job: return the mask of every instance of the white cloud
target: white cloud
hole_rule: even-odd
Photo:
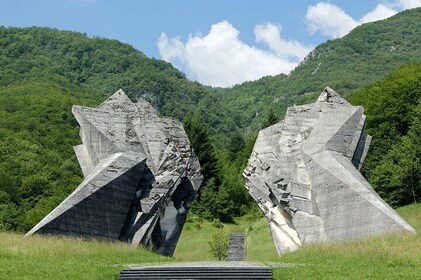
[[[382,4],[378,4],[374,10],[369,12],[365,15],[359,20],[359,23],[364,23],[371,22],[388,18],[396,14],[398,11],[395,10],[386,5]]]
[[[421,7],[421,0],[399,0],[398,3],[403,9],[410,9],[414,8]]]
[[[344,36],[357,26],[364,23],[385,19],[397,13],[398,11],[392,8],[392,5],[378,4],[375,9],[369,12],[360,19],[358,20],[353,18],[340,8],[334,5],[325,2],[321,2],[313,6],[309,6],[306,15],[307,27],[311,34],[318,32],[320,32],[324,35],[330,36],[336,38]]]
[[[166,34],[162,33],[157,44],[161,57],[185,73],[191,79],[197,80],[204,84],[215,86],[229,86],[246,81],[255,80],[263,76],[284,73],[288,73],[308,54],[312,47],[302,45],[299,41],[283,39],[281,34],[282,30],[281,26],[270,23],[255,26],[254,34],[257,43],[265,43],[270,50],[264,50],[252,45],[247,44],[239,39],[239,31],[226,20],[212,25],[209,33],[205,35],[189,35],[187,41],[183,42],[180,37],[169,38]],[[325,2],[320,2],[313,6],[308,7],[306,15],[307,28],[311,34],[319,32],[325,35],[335,38],[342,37],[358,25],[369,22],[385,19],[404,9],[421,7],[421,0],[395,0],[391,2],[386,2],[378,5],[359,19],[354,19],[338,6]],[[95,0],[78,0],[82,1],[97,1]]]
[[[158,43],[158,47],[161,57],[166,61],[170,61],[173,59],[181,59],[183,58],[184,46],[179,37],[169,39],[166,35],[165,33],[161,33],[160,39],[159,39]]]
[[[327,3],[321,2],[313,6],[309,6],[307,12],[306,16],[307,26],[311,34],[318,32],[320,32],[324,35],[330,36],[334,38],[340,37],[346,34],[358,25],[358,22],[351,17],[338,7],[334,5]]]
[[[311,48],[304,46],[297,41],[293,40],[286,40],[281,38],[281,26],[268,23],[264,25],[256,25],[254,31],[257,42],[262,42],[266,43],[273,52],[278,56],[282,58],[290,60],[294,59],[299,61],[303,59],[311,50]]]
[[[162,58],[167,61],[172,63],[178,68],[184,70],[189,77],[207,85],[226,87],[246,81],[255,80],[263,76],[290,72],[312,48],[302,46],[299,42],[281,39],[281,28],[272,24],[260,25],[256,26],[255,31],[256,41],[266,43],[271,51],[266,51],[247,44],[238,39],[239,31],[227,21],[223,21],[212,25],[209,33],[205,36],[199,35],[190,35],[186,43],[183,43],[179,37],[170,38],[163,32],[158,42],[158,48]]]
[[[313,34],[319,32],[324,35],[330,36],[334,38],[342,37],[358,25],[369,22],[385,19],[394,15],[402,10],[412,8],[421,7],[421,0],[396,0],[398,1],[382,4],[378,4],[375,9],[367,13],[360,19],[355,19],[353,18],[340,8],[334,5],[324,2],[320,2],[313,6],[309,6],[306,15],[307,27],[310,33]]]

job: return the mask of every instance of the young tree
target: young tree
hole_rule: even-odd
[[[227,256],[228,246],[229,239],[227,234],[221,229],[217,229],[216,232],[215,230],[208,241],[210,253],[218,259],[218,261],[224,260]]]

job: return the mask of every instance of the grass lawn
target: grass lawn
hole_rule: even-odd
[[[265,263],[273,268],[275,279],[421,279],[421,204],[413,204],[397,209],[397,212],[417,230],[417,235],[411,234],[400,234],[369,237],[353,241],[337,243],[308,245],[304,246],[295,252],[286,254],[279,258],[276,252],[267,225],[266,219],[262,218],[252,221],[245,217],[236,220],[236,224],[223,225],[227,233],[238,232],[245,232],[247,237],[247,260]],[[175,255],[176,261],[196,261],[215,260],[206,250],[208,238],[215,229],[210,223],[204,222],[197,226],[198,221],[186,223],[186,229],[182,234]]]
[[[367,238],[362,240],[339,244],[319,245],[305,246],[300,250],[286,255],[278,259],[274,265],[281,263],[297,264],[295,266],[291,266],[275,268],[274,272],[276,279],[421,279],[421,232],[418,230],[418,235],[406,234]]]
[[[98,241],[88,241],[79,239],[38,236],[25,237],[20,234],[4,233],[0,233],[0,279],[103,279],[116,279],[120,270],[128,264],[135,263],[151,263],[168,262],[175,261],[171,258],[167,258],[160,256],[141,248],[132,247],[127,244],[117,243],[109,243]]]
[[[246,233],[247,249],[247,260],[262,262],[274,268],[274,279],[421,279],[421,204],[415,204],[397,209],[399,214],[417,229],[418,234],[402,234],[371,237],[343,243],[307,245],[295,252],[279,257],[273,245],[265,218],[242,217],[232,224],[224,224],[223,228],[227,233],[242,232]],[[7,233],[0,233],[0,279],[116,279],[120,270],[130,264],[206,261],[215,261],[208,251],[207,240],[216,228],[212,223],[191,217],[185,226],[173,258],[162,257],[142,248],[133,247],[123,243],[110,243],[98,241],[88,241],[80,239],[38,236],[25,237],[21,234]]]
[[[271,260],[267,259],[270,265],[274,266],[274,274],[276,279],[389,279],[421,279],[421,204],[413,204],[397,209],[397,212],[417,230],[417,235],[411,234],[401,234],[371,237],[349,242],[332,244],[322,244],[305,246],[299,250]],[[282,264],[292,264],[276,268],[277,265],[282,266]]]
[[[179,261],[214,261],[216,260],[208,250],[208,240],[212,234],[217,228],[207,221],[198,219],[194,216],[193,219],[189,218],[189,220],[186,224],[181,235],[174,254],[174,258]],[[235,223],[229,224],[223,224],[223,229],[227,234],[241,232],[239,233],[244,233],[248,227],[253,222],[244,217],[243,217],[236,220]]]

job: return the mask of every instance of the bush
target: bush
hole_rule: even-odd
[[[208,239],[209,249],[210,253],[218,259],[218,261],[224,260],[227,256],[228,244],[228,235],[221,229],[217,229],[219,230],[214,231],[209,240]]]
[[[224,227],[223,223],[218,219],[216,219],[212,221],[212,226],[216,228],[220,228],[219,229]]]

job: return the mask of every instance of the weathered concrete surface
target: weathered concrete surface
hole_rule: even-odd
[[[308,243],[350,239],[370,235],[390,232],[409,231],[416,231],[407,223],[389,206],[382,200],[359,172],[371,141],[371,137],[363,132],[365,117],[362,107],[351,105],[330,88],[326,88],[315,103],[306,105],[289,107],[283,121],[260,131],[247,167],[243,174],[246,180],[246,188],[269,220],[269,226],[278,254],[295,250],[304,243]]]
[[[134,244],[143,244],[165,255],[172,255],[174,251],[188,212],[203,179],[200,173],[200,166],[181,123],[173,119],[159,117],[156,111],[150,104],[143,100],[133,103],[121,89],[96,108],[73,106],[72,111],[81,127],[80,134],[83,144],[74,148],[85,179],[74,192],[32,229],[28,234],[38,233],[71,235],[126,240]]]

